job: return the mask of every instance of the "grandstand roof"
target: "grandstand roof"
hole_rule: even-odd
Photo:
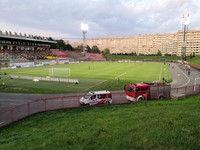
[[[25,34],[24,36],[21,34],[17,35],[19,34],[14,35],[10,33],[8,34],[2,34],[2,32],[0,32],[0,39],[13,40],[27,41],[32,42],[36,42],[43,43],[54,44],[58,42],[54,41],[46,40],[48,39],[43,37],[37,36],[32,36],[34,35],[30,36],[29,34],[29,36]]]

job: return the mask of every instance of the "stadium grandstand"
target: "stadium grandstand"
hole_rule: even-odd
[[[91,53],[87,53],[85,57],[81,52],[65,51],[58,49],[51,49],[51,45],[58,43],[51,38],[39,36],[35,36],[30,34],[25,34],[7,31],[3,32],[0,29],[0,68],[3,67],[7,67],[18,66],[20,65],[16,63],[20,63],[31,62],[36,65],[41,64],[45,61],[52,60],[55,62],[63,61],[64,64],[68,61],[103,61],[106,59],[101,55],[103,54]]]
[[[69,55],[65,53],[58,49],[51,49],[51,53],[52,51],[53,55],[56,55],[58,57],[69,57]]]
[[[29,34],[25,34],[7,31],[3,32],[0,29],[0,57],[1,65],[6,64],[12,59],[12,61],[16,61],[20,62],[32,60],[37,59],[42,59],[51,54],[50,48],[51,44],[55,44],[56,42],[47,37],[37,36],[36,36]]]
[[[94,53],[86,53],[86,56],[89,60],[94,61],[94,60],[97,61],[103,61],[107,60],[104,58],[102,54]]]

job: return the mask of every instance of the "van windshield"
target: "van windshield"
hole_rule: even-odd
[[[87,93],[84,97],[85,99],[89,99],[92,95],[88,93],[88,95]]]
[[[131,92],[135,92],[135,88],[130,86],[128,86],[128,91]]]

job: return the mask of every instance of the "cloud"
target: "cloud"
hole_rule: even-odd
[[[89,30],[87,34],[87,38],[104,37],[116,37],[129,36],[141,34],[158,33],[165,33],[174,32],[181,29],[182,27],[180,23],[181,17],[183,13],[188,12],[191,14],[191,29],[200,29],[199,21],[200,2],[197,0],[72,0],[74,1],[59,0],[0,0],[0,29],[8,30],[25,31],[36,34],[52,34],[53,37],[60,35],[62,37],[70,38],[72,37],[81,38],[82,34],[80,26],[81,22],[88,23],[89,25]]]

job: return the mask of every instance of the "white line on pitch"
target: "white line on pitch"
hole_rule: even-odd
[[[163,68],[164,63],[163,65],[162,63],[162,66],[160,70],[159,82],[160,80],[161,82],[161,75]]]
[[[125,73],[119,75],[114,78],[116,79],[122,76],[126,75],[126,71]]]

